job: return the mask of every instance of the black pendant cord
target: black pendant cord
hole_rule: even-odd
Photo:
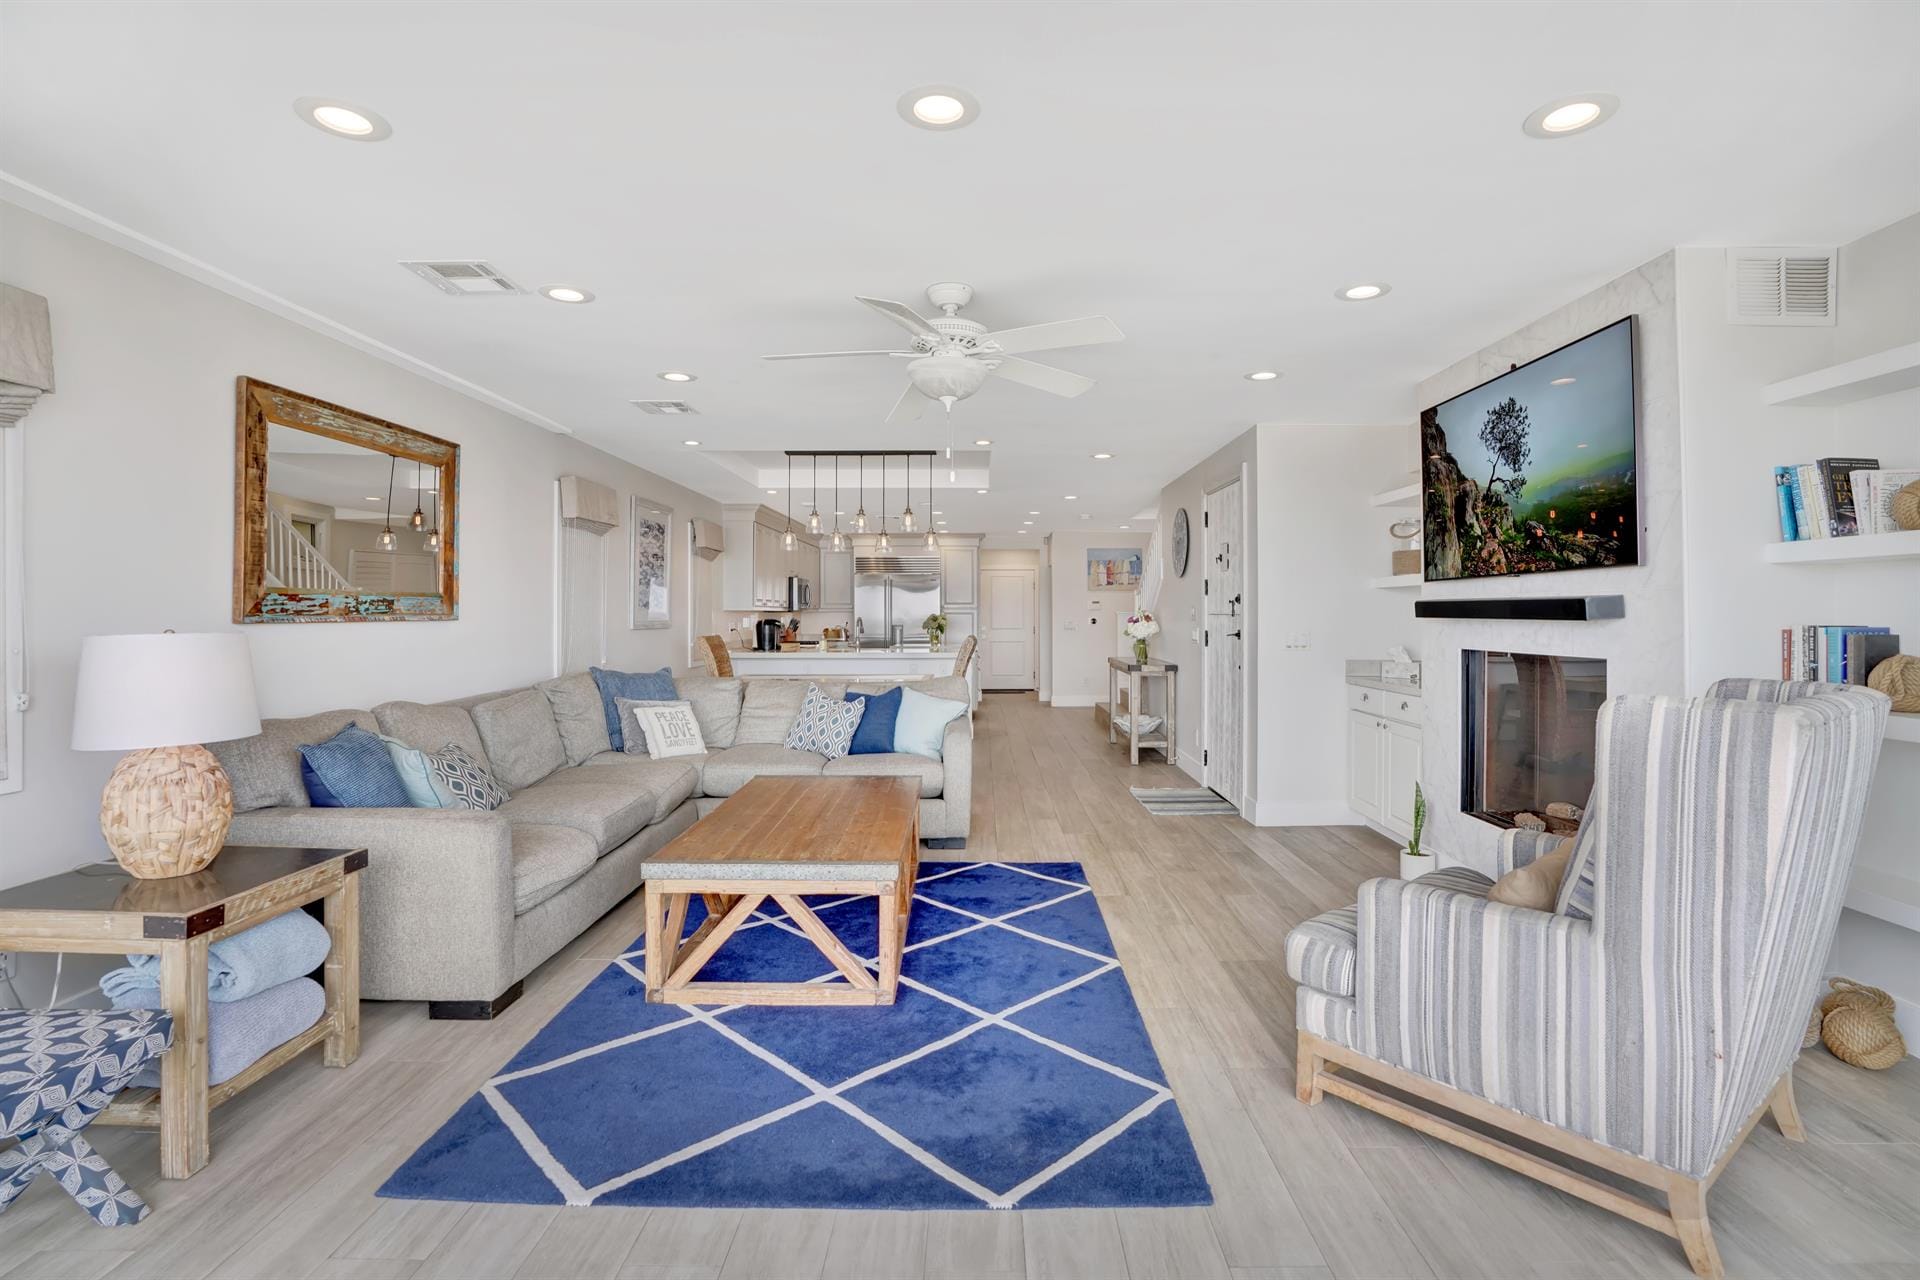
[[[395,475],[397,468],[397,457],[390,457],[390,473],[385,510],[385,519],[383,527],[386,532],[391,532],[391,501]]]
[[[834,531],[838,533],[840,481],[839,472],[840,458],[836,454],[835,459],[834,488],[834,498],[835,518]]]

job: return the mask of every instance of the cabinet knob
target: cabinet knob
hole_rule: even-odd
[[[1404,711],[1408,709],[1410,704],[1404,699],[1400,705],[1400,709]]]
[[[1370,694],[1363,693],[1361,697],[1361,702],[1366,702],[1370,700]]]

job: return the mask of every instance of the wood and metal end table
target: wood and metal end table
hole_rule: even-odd
[[[1138,765],[1141,748],[1160,750],[1167,763],[1177,763],[1177,664],[1150,661],[1143,663],[1119,657],[1109,657],[1109,698],[1106,705],[1109,744],[1119,741],[1116,719],[1119,709],[1121,681],[1125,681],[1130,764]],[[1164,689],[1162,726],[1156,735],[1141,735],[1139,727],[1145,712],[1145,685],[1152,680],[1162,680]]]

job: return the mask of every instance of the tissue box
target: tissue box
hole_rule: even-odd
[[[1392,567],[1391,571],[1393,575],[1414,574],[1421,573],[1423,569],[1420,549],[1403,549],[1392,551]]]

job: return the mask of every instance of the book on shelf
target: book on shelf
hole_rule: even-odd
[[[1885,469],[1877,459],[1833,457],[1814,462],[1773,468],[1780,539],[1787,542],[1894,532],[1899,529],[1891,515],[1892,496],[1905,486],[1920,480],[1920,469]]]
[[[1892,517],[1892,500],[1902,488],[1920,481],[1920,469],[1862,469],[1853,471],[1850,476],[1858,522],[1858,531],[1862,534],[1898,532],[1900,527]]]
[[[1899,638],[1886,627],[1807,624],[1783,629],[1781,633],[1782,678],[1786,680],[1865,684],[1868,674],[1877,663],[1899,652]]]

